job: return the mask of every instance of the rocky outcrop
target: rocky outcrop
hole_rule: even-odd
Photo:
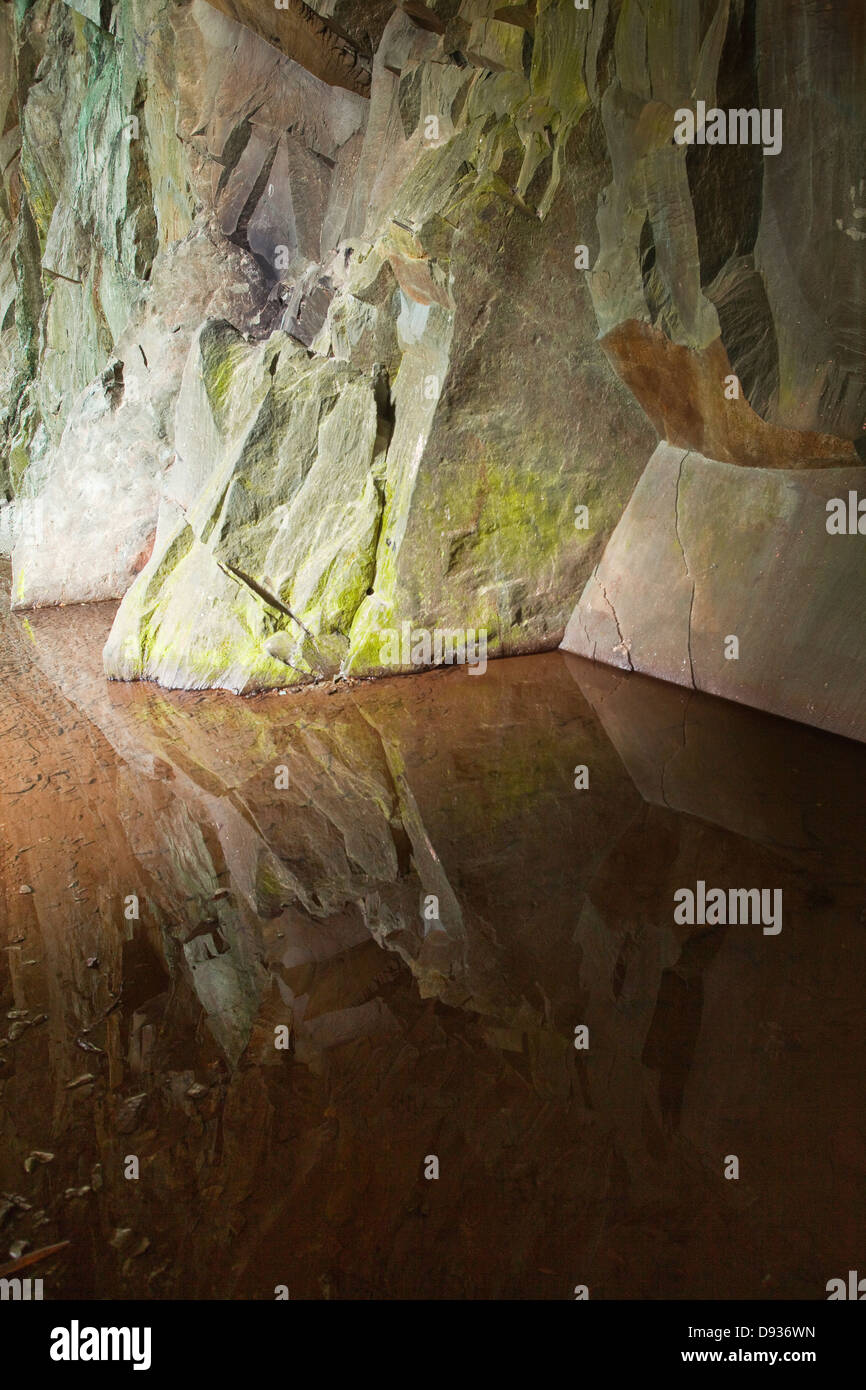
[[[211,231],[186,238],[169,261],[156,264],[145,298],[118,339],[103,373],[74,398],[63,432],[41,467],[42,484],[29,509],[40,530],[15,547],[14,606],[40,606],[73,595],[81,601],[122,595],[148,560],[154,545],[161,482],[174,456],[174,410],[191,339],[205,311],[227,314],[242,324],[252,318],[263,279],[251,258]],[[28,490],[36,483],[37,468],[32,468],[27,478]]]
[[[221,560],[260,586],[255,600],[241,594],[236,581],[188,582],[187,561],[179,569],[168,530],[124,604],[105,655],[110,676],[145,674],[172,685],[283,686],[330,670],[335,659],[347,674],[383,669],[383,636],[407,623],[424,630],[486,629],[489,649],[498,654],[556,645],[575,591],[635,479],[631,464],[648,430],[603,363],[583,278],[574,269],[572,203],[589,219],[604,174],[599,127],[576,134],[571,104],[560,137],[585,146],[584,168],[566,181],[572,201],[553,196],[563,177],[551,161],[549,169],[519,111],[531,98],[534,78],[524,72],[524,31],[498,21],[466,25],[468,61],[444,34],[397,13],[384,31],[375,59],[370,109],[342,229],[328,210],[324,224],[337,246],[294,289],[283,325],[320,357],[377,379],[379,454],[372,491],[355,493],[352,522],[330,499],[346,448],[345,434],[330,430],[300,498],[303,469],[277,489],[260,520],[274,542],[268,557],[247,528],[223,527]],[[263,450],[263,425],[231,418],[248,387],[232,393],[221,431],[248,429],[264,466],[279,472],[276,430]],[[341,558],[311,553],[299,520],[312,503],[341,548]],[[335,603],[315,589],[324,559],[356,577]],[[289,633],[288,662],[276,666],[265,646],[277,626]],[[216,481],[215,508],[240,481],[241,461]],[[594,501],[590,528],[575,526],[576,507]],[[183,615],[183,636],[163,616],[173,608]],[[299,371],[301,359],[283,355],[279,372]],[[239,598],[254,605],[255,623],[240,615]],[[245,650],[238,648],[238,622],[251,634]],[[524,374],[528,339],[532,348],[530,377]],[[562,315],[564,294],[576,309]],[[184,396],[177,415],[192,409]]]
[[[0,244],[0,295],[7,294],[0,349],[9,402],[3,420],[8,502],[0,533],[15,536],[13,602],[22,606],[124,596],[105,657],[107,674],[185,687],[278,688],[330,674],[382,673],[394,631],[485,631],[491,657],[557,646],[657,441],[729,467],[730,508],[770,469],[782,478],[859,468],[866,403],[859,150],[863,122],[862,19],[853,0],[838,0],[819,16],[805,0],[715,0],[639,6],[602,0],[583,10],[564,0],[505,6],[490,0],[433,0],[428,4],[290,3],[267,14],[248,4],[122,0],[110,13],[40,0],[19,15],[4,5],[2,39],[16,64],[8,90],[6,190]],[[677,143],[680,115],[718,109],[779,113],[778,148],[762,136],[739,143]],[[649,653],[678,628],[659,612],[631,644]],[[725,693],[746,701],[758,698],[743,665],[728,669]],[[768,671],[763,699],[807,719],[820,696],[779,703]],[[781,572],[768,579],[767,622],[780,612]]]
[[[846,530],[850,497],[862,483],[861,468],[808,470],[743,469],[663,444],[655,452],[569,622],[563,644],[566,651],[735,700],[866,741],[865,664],[858,644],[850,641],[866,599],[866,563],[860,533],[844,534],[827,531],[834,500],[844,509]]]
[[[217,685],[236,690],[251,684],[284,686],[300,672],[336,673],[349,648],[346,633],[373,579],[382,516],[386,427],[379,419],[374,383],[344,363],[311,356],[285,333],[275,333],[259,346],[248,347],[239,333],[226,323],[207,323],[197,336],[178,403],[178,455],[168,472],[154,554],[125,600],[124,621],[116,625],[105,651],[108,670],[126,677],[152,677],[172,685]]]
[[[574,268],[574,207],[588,224],[605,177],[602,127],[589,119],[579,131],[582,79],[534,61],[529,31],[480,5],[397,8],[383,27],[375,5],[366,30],[356,9],[351,41],[360,53],[368,35],[378,40],[369,100],[320,83],[252,33],[199,1],[171,12],[158,38],[147,27],[148,7],[121,7],[112,33],[97,30],[106,71],[138,42],[144,55],[138,151],[157,199],[153,268],[129,308],[129,321],[74,378],[82,401],[66,396],[50,437],[37,398],[29,428],[44,444],[31,452],[16,494],[42,499],[43,545],[26,536],[16,546],[14,601],[22,606],[129,592],[106,655],[109,675],[145,675],[175,685],[283,686],[341,664],[348,673],[382,669],[382,635],[408,621],[419,629],[487,629],[491,654],[551,647],[560,640],[573,599],[635,482],[652,431],[604,362],[584,275]],[[204,287],[181,339],[156,286],[161,266],[171,283],[180,234],[249,256],[224,282],[237,288],[238,302],[205,305]],[[107,399],[101,375],[117,359],[132,384],[145,363],[126,363],[143,313],[162,318],[185,367],[167,358],[160,411],[145,449],[147,426]],[[176,538],[179,479],[223,489],[204,505],[226,521],[214,565]],[[316,423],[317,441],[298,442],[298,467],[280,472],[281,427],[246,413],[246,388],[268,414],[294,377]],[[374,468],[341,476],[352,404],[365,389],[374,406]],[[81,505],[92,496],[111,531],[112,563],[69,565],[55,538],[93,530],[98,508]],[[224,401],[214,416],[201,366],[201,342],[219,338],[225,322],[239,337],[224,362]],[[109,458],[141,436],[126,502],[113,497]],[[234,529],[250,456],[257,451],[260,495],[253,526]],[[77,14],[48,6],[43,42],[60,46],[69,32],[91,33]],[[318,509],[322,527],[339,525],[327,554],[306,551],[306,517]],[[76,157],[60,160],[54,197],[65,207]],[[83,467],[80,441],[96,413],[102,438]],[[264,646],[280,629],[290,634],[286,664]],[[339,390],[350,392],[332,427],[317,437]],[[329,24],[348,33],[346,7],[327,6]],[[576,508],[590,504],[590,527],[575,526]],[[170,188],[177,201],[171,224],[161,203]],[[85,247],[92,247],[94,227],[79,215]],[[331,596],[316,587],[332,561]],[[181,138],[168,151],[170,110]],[[565,21],[577,33],[588,21],[575,13]],[[265,479],[283,475],[270,497]],[[260,347],[281,320],[281,336]]]
[[[613,70],[597,90],[614,174],[598,209],[599,243],[590,278],[603,343],[613,365],[637,394],[664,439],[727,461],[764,466],[813,466],[816,458],[853,462],[866,411],[866,379],[851,353],[852,339],[860,340],[864,315],[862,257],[851,200],[858,201],[858,152],[866,119],[863,100],[864,16],[856,0],[837,0],[820,14],[805,0],[724,0],[701,7],[680,0],[671,6],[594,5],[594,21],[614,24]],[[677,113],[700,105],[707,111],[767,113],[778,142],[742,136],[701,129],[692,143],[676,142]],[[829,292],[816,291],[816,266],[831,266]],[[830,435],[831,439],[791,439],[790,430]],[[725,390],[730,373],[738,376],[740,395]]]
[[[153,549],[163,479],[174,457],[175,407],[193,335],[206,320],[225,318],[242,331],[265,335],[283,313],[275,275],[269,176],[279,160],[294,160],[318,216],[325,205],[341,150],[362,123],[366,101],[316,81],[295,64],[282,62],[260,39],[198,2],[166,12],[166,23],[154,26],[154,7],[121,5],[103,28],[64,4],[33,6],[17,29],[19,92],[24,111],[20,180],[24,192],[15,231],[34,268],[30,278],[19,273],[12,325],[7,327],[10,398],[6,416],[8,469],[16,498],[7,527],[15,543],[13,603],[24,606],[124,594]],[[300,215],[285,229],[287,264],[305,266],[319,243]]]
[[[278,50],[325,82],[364,95],[369,94],[370,80],[369,63],[348,36],[302,0],[283,0],[271,10],[245,0],[208,0],[221,12],[249,28]]]
[[[616,36],[628,58],[602,100],[615,172],[599,213],[600,247],[591,278],[605,353],[653,420],[661,440],[569,622],[563,645],[568,651],[718,694],[861,739],[866,733],[860,690],[865,675],[855,635],[866,579],[855,508],[864,477],[866,398],[861,175],[856,173],[866,116],[864,105],[864,17],[859,6],[841,1],[818,14],[809,4],[718,5],[705,28],[695,6],[677,8],[676,44],[656,45],[652,10],[622,7]],[[675,146],[670,137],[674,108],[694,108],[699,101],[722,110],[764,109],[779,122],[779,149],[766,152],[752,143]],[[853,494],[854,534],[840,534],[829,513]]]

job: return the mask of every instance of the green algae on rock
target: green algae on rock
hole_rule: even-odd
[[[208,456],[206,477],[197,469],[202,460],[178,458],[168,478],[167,494],[176,478],[177,495],[163,499],[154,553],[127,594],[105,652],[106,672],[116,678],[152,678],[179,687],[219,686],[236,690],[290,684],[294,678],[334,669],[348,649],[348,631],[372,576],[382,507],[378,418],[373,382],[344,363],[313,357],[283,332],[250,346],[227,324],[205,324],[197,338],[200,372],[186,372],[178,407],[181,416],[194,395],[197,421],[210,412],[209,438],[221,447]],[[284,658],[271,656],[268,640],[284,631],[295,644],[294,675],[288,675]]]

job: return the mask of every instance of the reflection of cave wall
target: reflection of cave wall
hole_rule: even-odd
[[[855,1256],[861,1226],[838,1215],[856,1204],[862,1136],[855,1116],[863,1042],[858,1025],[861,754],[811,732],[792,754],[791,726],[660,686],[591,673],[585,686],[608,732],[558,659],[496,663],[482,681],[449,674],[288,703],[166,697],[145,688],[106,687],[92,658],[108,616],[94,608],[70,624],[65,613],[33,615],[36,646],[12,629],[9,699],[23,679],[75,740],[87,731],[72,783],[44,781],[17,801],[21,843],[62,794],[76,835],[93,833],[77,811],[99,798],[105,822],[120,826],[93,881],[81,871],[75,911],[50,885],[66,868],[64,840],[29,897],[6,891],[31,941],[45,941],[52,977],[51,1028],[32,1026],[15,1045],[3,1106],[21,1134],[13,1163],[25,1143],[57,1150],[30,1190],[50,1215],[43,1236],[75,1239],[76,1260],[57,1270],[58,1287],[89,1291],[168,1296],[271,1296],[275,1283],[289,1283],[293,1297],[567,1296],[579,1279],[597,1296],[823,1296],[828,1268]],[[781,885],[786,916],[778,939],[746,926],[707,932],[673,927],[673,890],[696,880]],[[80,1053],[81,990],[109,983],[122,1001],[90,1035],[107,1058]],[[143,918],[117,950],[119,903],[137,888]],[[38,1011],[43,998],[26,971],[16,976],[15,1004]],[[118,1176],[126,1153],[142,1154],[144,1178],[135,1187]],[[102,1163],[102,1193],[64,1199],[66,1187],[88,1185],[94,1163]],[[424,924],[420,907],[429,892],[439,896],[442,931]],[[425,1154],[441,1157],[440,1185],[420,1178]],[[740,1155],[741,1183],[723,1182],[722,1159]],[[45,1109],[57,1094],[62,1118],[49,1143]],[[291,1051],[278,1053],[272,1044],[276,1023],[290,1026]],[[575,764],[590,765],[591,791],[573,790]],[[88,1069],[99,1080],[67,1094],[65,1082]],[[589,1052],[573,1049],[575,1023],[590,1027]],[[115,1228],[135,1233],[125,1250],[108,1245]],[[34,1067],[51,1080],[36,1093],[27,1084]],[[749,749],[746,780],[729,751]],[[289,767],[289,789],[274,787],[275,767]],[[0,1184],[21,1190],[17,1167]],[[93,1013],[112,1002],[96,992]]]

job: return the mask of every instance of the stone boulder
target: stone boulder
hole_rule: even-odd
[[[239,691],[258,686],[283,686],[302,676],[334,673],[347,653],[352,620],[373,578],[383,502],[384,441],[373,380],[332,359],[315,358],[281,331],[252,346],[226,322],[206,323],[199,331],[177,406],[179,454],[168,475],[154,552],[127,594],[105,650],[105,671],[115,679],[152,678],[175,687],[219,686]]]
[[[667,445],[658,446],[572,616],[562,646],[566,651],[737,701],[861,740],[866,738],[866,659],[851,638],[866,600],[866,557],[861,534],[833,534],[834,498],[848,511],[850,493],[863,485],[860,467],[805,470],[745,469]]]

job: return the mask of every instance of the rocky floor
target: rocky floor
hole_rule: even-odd
[[[106,683],[99,662],[113,604],[4,616],[0,641],[0,884],[0,1263],[34,1256],[24,1272],[44,1278],[46,1298],[273,1298],[281,1285],[295,1298],[572,1298],[579,1284],[594,1298],[826,1298],[825,1285],[863,1257],[864,1112],[864,748],[738,707],[557,654],[492,662],[482,678],[458,670],[253,699]],[[783,928],[676,926],[672,895],[697,882],[782,889]],[[734,1154],[740,1178],[723,1176]]]

